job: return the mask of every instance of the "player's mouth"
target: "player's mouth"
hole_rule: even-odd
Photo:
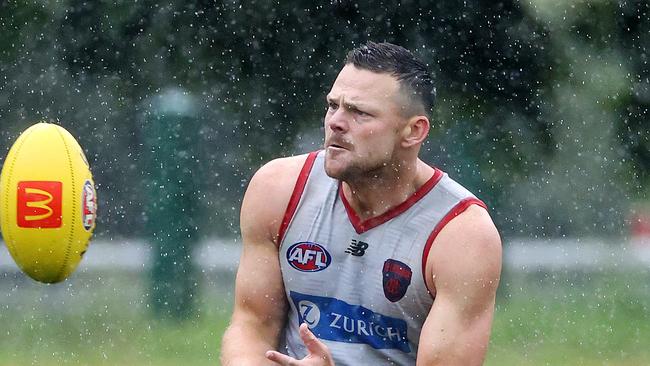
[[[329,150],[338,151],[346,150],[350,150],[350,147],[347,145],[342,143],[336,142],[330,142],[326,144],[326,148]]]

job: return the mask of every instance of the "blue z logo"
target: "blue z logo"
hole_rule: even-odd
[[[299,304],[299,308],[301,319],[311,328],[317,325],[320,318],[320,312],[316,306],[316,305],[308,301],[300,301]],[[316,310],[312,312],[315,308]]]

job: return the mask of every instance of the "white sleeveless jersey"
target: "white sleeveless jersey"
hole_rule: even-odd
[[[290,306],[287,323],[282,336],[280,351],[299,359],[308,354],[298,334],[299,325],[305,321],[313,333],[329,347],[336,365],[415,365],[420,332],[434,300],[425,283],[424,268],[430,247],[438,233],[447,222],[473,204],[485,205],[464,188],[436,168],[432,178],[403,203],[377,217],[362,222],[350,207],[342,192],[340,182],[327,176],[324,169],[324,151],[310,153],[299,176],[279,231],[279,256],[286,295]]]

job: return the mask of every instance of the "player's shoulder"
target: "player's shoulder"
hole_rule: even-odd
[[[434,278],[436,283],[432,288],[438,288],[441,281],[449,285],[481,278],[498,278],[500,271],[502,256],[502,247],[500,235],[487,210],[479,205],[471,205],[446,224],[436,237],[431,248],[427,261],[428,282]]]
[[[249,187],[259,185],[263,185],[265,189],[292,190],[293,186],[297,179],[309,156],[309,153],[300,155],[278,158],[271,160],[258,169],[252,178]]]
[[[470,234],[477,235],[495,244],[500,244],[501,242],[498,231],[487,209],[477,204],[472,204],[458,217],[457,228],[459,230],[466,231]],[[468,231],[466,228],[472,228]]]
[[[243,199],[240,222],[243,236],[250,238],[255,241],[275,240],[284,215],[301,172],[307,161],[309,154],[280,158],[270,161],[258,169],[251,179]]]
[[[481,254],[492,253],[500,255],[501,243],[501,238],[495,225],[487,210],[483,207],[477,204],[471,204],[461,213],[454,218],[442,229],[437,238],[439,246],[444,247],[440,249],[464,252],[469,250],[473,253]],[[454,248],[447,248],[449,246]]]

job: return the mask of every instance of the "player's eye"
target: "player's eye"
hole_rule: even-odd
[[[366,117],[370,116],[370,114],[357,108],[351,108],[351,111],[356,115],[360,117]]]
[[[328,102],[327,106],[328,110],[336,110],[338,108],[338,104],[337,104],[333,102]]]

